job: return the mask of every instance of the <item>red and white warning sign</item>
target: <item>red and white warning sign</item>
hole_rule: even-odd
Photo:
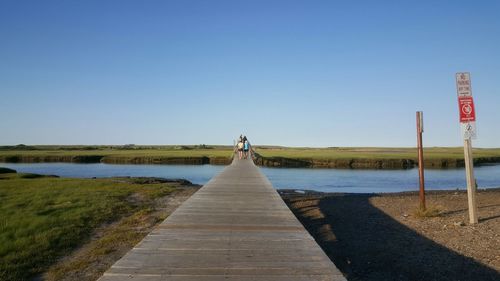
[[[472,96],[459,96],[458,98],[460,114],[460,122],[462,123],[476,121],[475,118],[475,112],[473,100]]]

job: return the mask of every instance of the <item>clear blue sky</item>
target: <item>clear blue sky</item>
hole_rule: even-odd
[[[500,1],[237,1],[123,1],[43,1],[1,0],[0,8],[0,144],[228,144],[241,133],[247,134],[253,143],[298,146],[415,146],[415,110],[423,110],[425,121],[424,146],[458,146],[462,144],[459,127],[454,74],[460,71],[471,72],[478,122],[478,139],[473,144],[484,147],[500,147]]]

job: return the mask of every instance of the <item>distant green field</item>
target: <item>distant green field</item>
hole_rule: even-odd
[[[155,198],[167,195],[175,189],[171,184],[160,183],[144,184],[134,183],[130,180],[122,179],[85,179],[51,178],[33,178],[33,175],[13,174],[0,174],[0,280],[6,281],[13,280],[31,280],[32,276],[42,272],[59,258],[85,242],[93,230],[104,223],[112,221],[122,216],[149,209],[149,202]],[[139,203],[136,198],[142,198]]]
[[[6,147],[0,147],[0,156],[22,155],[23,156],[83,156],[96,155],[103,156],[126,157],[208,157],[230,157],[234,149],[230,146],[145,146],[135,146],[131,147],[115,146],[46,146]]]
[[[37,158],[41,159],[50,157],[52,162],[60,157],[62,162],[66,162],[68,157],[82,157],[97,156],[112,163],[116,159],[127,161],[137,159],[144,159],[152,162],[156,159],[205,157],[210,158],[231,158],[233,151],[233,146],[210,146],[201,145],[197,146],[30,146],[0,147],[0,161],[8,161],[9,157],[24,157],[24,160],[29,162],[29,158]],[[364,147],[350,148],[346,147],[324,148],[298,148],[270,146],[255,146],[255,151],[263,157],[280,157],[294,159],[323,160],[350,159],[417,159],[416,148],[384,148]],[[424,149],[424,157],[429,160],[436,159],[463,159],[463,147],[434,147]],[[500,148],[492,149],[474,149],[474,157],[500,157]]]
[[[297,159],[354,159],[358,158],[373,159],[417,159],[417,152],[416,148],[372,148],[368,147],[364,148],[346,148],[340,147],[338,148],[257,148],[256,151],[264,157],[281,157]],[[455,147],[445,148],[437,147],[435,148],[424,148],[424,155],[426,159],[462,159],[464,156],[463,148],[459,147]],[[493,149],[474,149],[473,153],[475,157],[500,157],[500,147]]]

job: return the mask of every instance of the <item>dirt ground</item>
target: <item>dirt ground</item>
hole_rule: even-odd
[[[331,194],[308,192],[303,194],[288,190],[279,191],[284,200],[318,242],[330,258],[349,280],[500,280],[500,189],[481,190],[477,193],[479,224],[471,226],[468,222],[467,195],[465,191],[443,191],[427,192],[426,199],[428,208],[437,211],[438,215],[433,217],[426,217],[417,213],[419,200],[417,193],[375,194]]]

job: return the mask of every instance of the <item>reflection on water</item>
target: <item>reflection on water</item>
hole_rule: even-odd
[[[418,169],[402,170],[364,170],[330,169],[284,168],[262,168],[263,173],[267,176],[276,188],[307,189],[328,192],[355,192],[359,193],[384,192],[394,192],[414,190],[418,190]],[[83,177],[87,178],[96,177],[133,176],[177,178],[183,178],[197,184],[203,184],[224,168],[224,166],[204,165],[131,165],[95,164],[51,163],[22,163],[18,164],[6,163],[0,163],[0,166],[15,169],[20,172],[58,175],[64,177]],[[428,190],[465,188],[465,174],[464,169],[449,169],[445,170],[425,170],[426,186]],[[479,188],[500,187],[500,165],[490,165],[476,168],[475,172]]]

